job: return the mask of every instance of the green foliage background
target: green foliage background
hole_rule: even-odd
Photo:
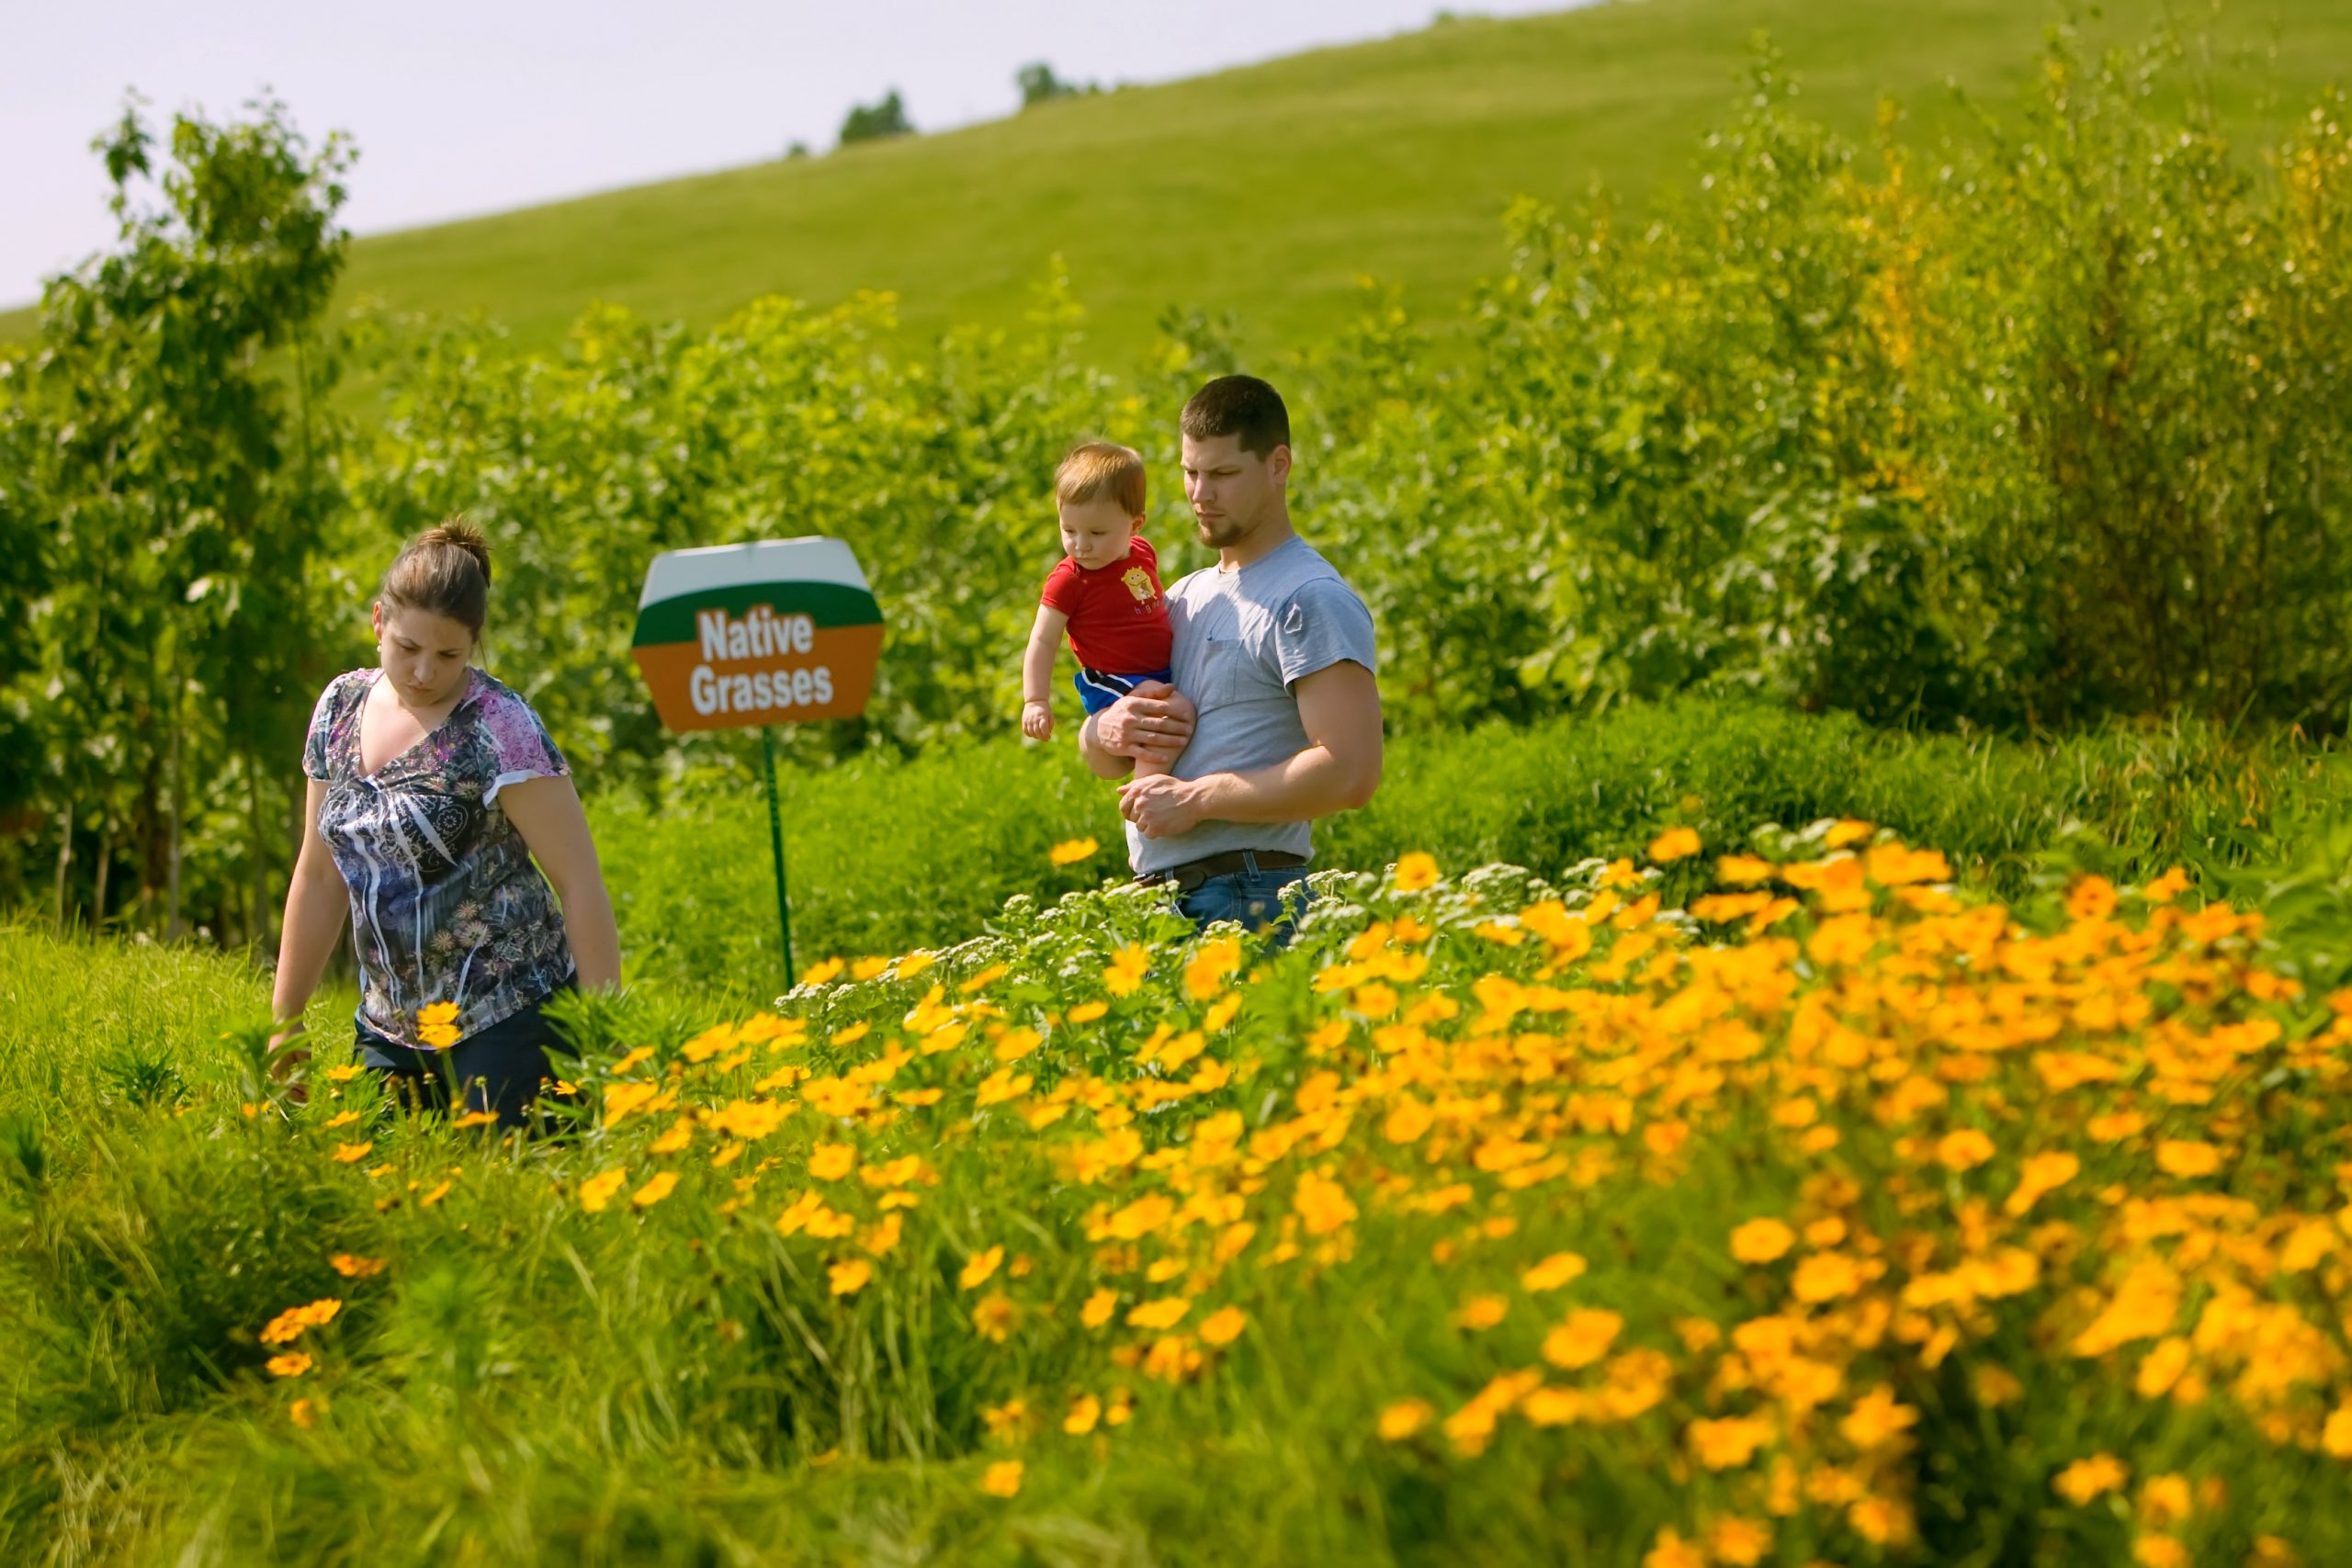
[[[2352,446],[2352,150],[2339,97],[2324,95],[2271,147],[2233,143],[2211,81],[2170,40],[2093,58],[2062,30],[2041,56],[2026,97],[1924,149],[1902,139],[1894,109],[1859,143],[1816,121],[1769,48],[1692,171],[1635,223],[1601,198],[1571,216],[1523,200],[1505,223],[1504,271],[1458,310],[1432,317],[1369,285],[1350,328],[1270,366],[1294,405],[1298,518],[1374,607],[1391,733],[1515,725],[1695,692],[1934,729],[1985,725],[2006,732],[2172,713],[2333,734],[2352,706],[2345,553]],[[310,698],[328,673],[368,660],[357,607],[400,540],[459,511],[490,531],[499,565],[486,664],[535,702],[593,792],[623,787],[661,815],[699,771],[743,761],[743,736],[673,740],[657,728],[625,644],[645,560],[661,548],[816,531],[852,542],[890,624],[875,703],[862,722],[786,731],[793,765],[914,753],[1010,733],[1023,632],[1056,543],[1046,523],[1051,464],[1074,436],[1099,432],[1143,448],[1156,480],[1151,525],[1173,574],[1203,563],[1176,490],[1172,411],[1199,381],[1246,362],[1224,326],[1174,313],[1139,365],[1117,374],[1092,357],[1079,298],[1058,267],[1036,284],[1020,332],[963,328],[912,349],[878,293],[821,311],[770,298],[700,330],[593,308],[552,354],[477,322],[377,341],[322,315],[322,290],[254,294],[266,314],[225,348],[250,416],[210,469],[121,473],[82,411],[136,344],[155,280],[220,250],[187,198],[232,166],[239,136],[183,121],[164,193],[177,203],[107,265],[59,283],[39,352],[0,363],[9,394],[0,433],[35,457],[1,510],[33,572],[62,585],[33,603],[37,666],[11,684],[49,767],[19,786],[19,830],[0,867],[20,897],[237,939],[264,931],[293,835],[292,755]],[[335,144],[315,159],[273,118],[271,193],[328,279],[341,264]],[[205,452],[202,400],[116,397],[157,453]],[[347,427],[322,394],[353,355],[374,362],[389,389],[380,421]],[[125,499],[174,518],[186,544],[141,555]],[[98,637],[76,604],[109,581]]]

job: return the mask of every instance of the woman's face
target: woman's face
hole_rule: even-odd
[[[462,623],[430,612],[379,602],[373,607],[372,616],[381,666],[401,701],[412,708],[434,708],[454,699],[461,694],[475,640],[474,633]]]

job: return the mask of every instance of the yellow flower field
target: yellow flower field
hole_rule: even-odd
[[[572,1422],[625,1389],[670,1401],[700,1436],[642,1440],[695,1477],[746,1472],[843,1524],[883,1506],[921,1516],[920,1540],[994,1554],[1082,1518],[1107,1533],[1071,1560],[1117,1560],[1138,1530],[1182,1560],[1590,1560],[1679,1565],[1942,1561],[2001,1550],[2064,1562],[2330,1563],[2352,1546],[2352,1212],[2344,1137],[2352,996],[2307,997],[2250,911],[2185,905],[2178,877],[2128,890],[2086,876],[2040,925],[1953,893],[1943,856],[1840,822],[1713,862],[1710,891],[1668,908],[1656,867],[1593,863],[1556,888],[1504,867],[1448,880],[1432,863],[1324,880],[1319,908],[1285,953],[1230,932],[1194,942],[1146,899],[1093,894],[950,952],[826,967],[775,1010],[698,1027],[631,1022],[578,1074],[564,1138],[504,1146],[381,1117],[360,1082],[220,1128],[297,1156],[347,1203],[293,1291],[250,1321],[256,1442],[334,1456],[419,1402]],[[571,1358],[451,1382],[416,1336],[434,1312]],[[330,1122],[368,1113],[387,1165],[354,1169]],[[517,1252],[516,1273],[462,1261],[493,1233]],[[500,1528],[483,1507],[458,1534],[487,1555]],[[1704,852],[1680,829],[1651,846],[1661,863]]]

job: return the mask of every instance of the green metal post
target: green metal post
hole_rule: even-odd
[[[795,984],[780,809],[771,727],[762,726],[762,733],[780,929],[782,936],[786,989],[790,990]]]

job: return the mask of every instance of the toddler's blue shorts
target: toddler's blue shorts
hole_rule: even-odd
[[[1091,716],[1104,710],[1130,693],[1136,685],[1148,682],[1173,682],[1172,668],[1137,673],[1121,674],[1081,668],[1074,677],[1074,682],[1086,714]]]

